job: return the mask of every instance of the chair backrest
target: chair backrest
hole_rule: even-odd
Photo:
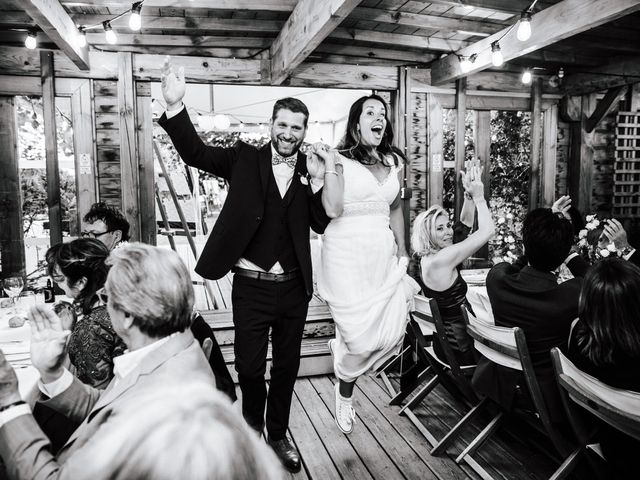
[[[203,342],[201,347],[202,347],[203,352],[208,362],[210,358],[213,346],[213,340],[210,338],[205,338]]]
[[[436,326],[432,314],[430,303],[430,299],[420,294],[416,294],[413,299],[414,301],[414,308],[411,312],[411,316],[419,326],[421,331],[425,337],[429,337],[436,333]]]
[[[611,387],[579,369],[557,348],[553,348],[551,352],[554,367],[562,395],[567,395],[571,400],[616,429],[640,441],[640,393]],[[565,407],[570,411],[570,405],[566,402]]]
[[[489,360],[499,365],[521,371],[523,376],[535,410],[547,433],[558,450],[562,453],[566,451],[566,445],[557,430],[552,426],[549,413],[534,371],[525,337],[524,331],[518,327],[509,328],[492,325],[468,315],[466,309],[462,307],[464,316],[467,322],[467,331],[473,339],[476,350]]]

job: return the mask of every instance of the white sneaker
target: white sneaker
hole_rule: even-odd
[[[352,405],[351,399],[346,399],[339,394],[339,382],[335,386],[335,420],[338,427],[344,434],[350,434],[353,430],[353,425],[355,422],[356,415]]]

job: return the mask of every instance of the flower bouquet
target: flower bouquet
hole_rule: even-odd
[[[578,252],[586,261],[592,264],[603,258],[606,258],[611,256],[622,257],[625,253],[618,249],[613,241],[610,240],[604,233],[604,227],[607,221],[599,219],[596,214],[586,215],[586,223],[585,228],[579,231],[577,240]]]

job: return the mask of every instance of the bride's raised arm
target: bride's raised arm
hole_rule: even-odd
[[[337,218],[342,214],[344,205],[344,180],[342,164],[335,162],[339,154],[334,150],[328,150],[324,144],[314,144],[312,154],[316,155],[323,161],[325,166],[324,175],[324,185],[322,195],[322,203],[328,217],[333,218]]]

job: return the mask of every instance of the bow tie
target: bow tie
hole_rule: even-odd
[[[272,165],[277,165],[282,163],[286,163],[290,168],[294,169],[297,161],[297,153],[288,157],[284,157],[276,152],[273,152],[272,157]]]

